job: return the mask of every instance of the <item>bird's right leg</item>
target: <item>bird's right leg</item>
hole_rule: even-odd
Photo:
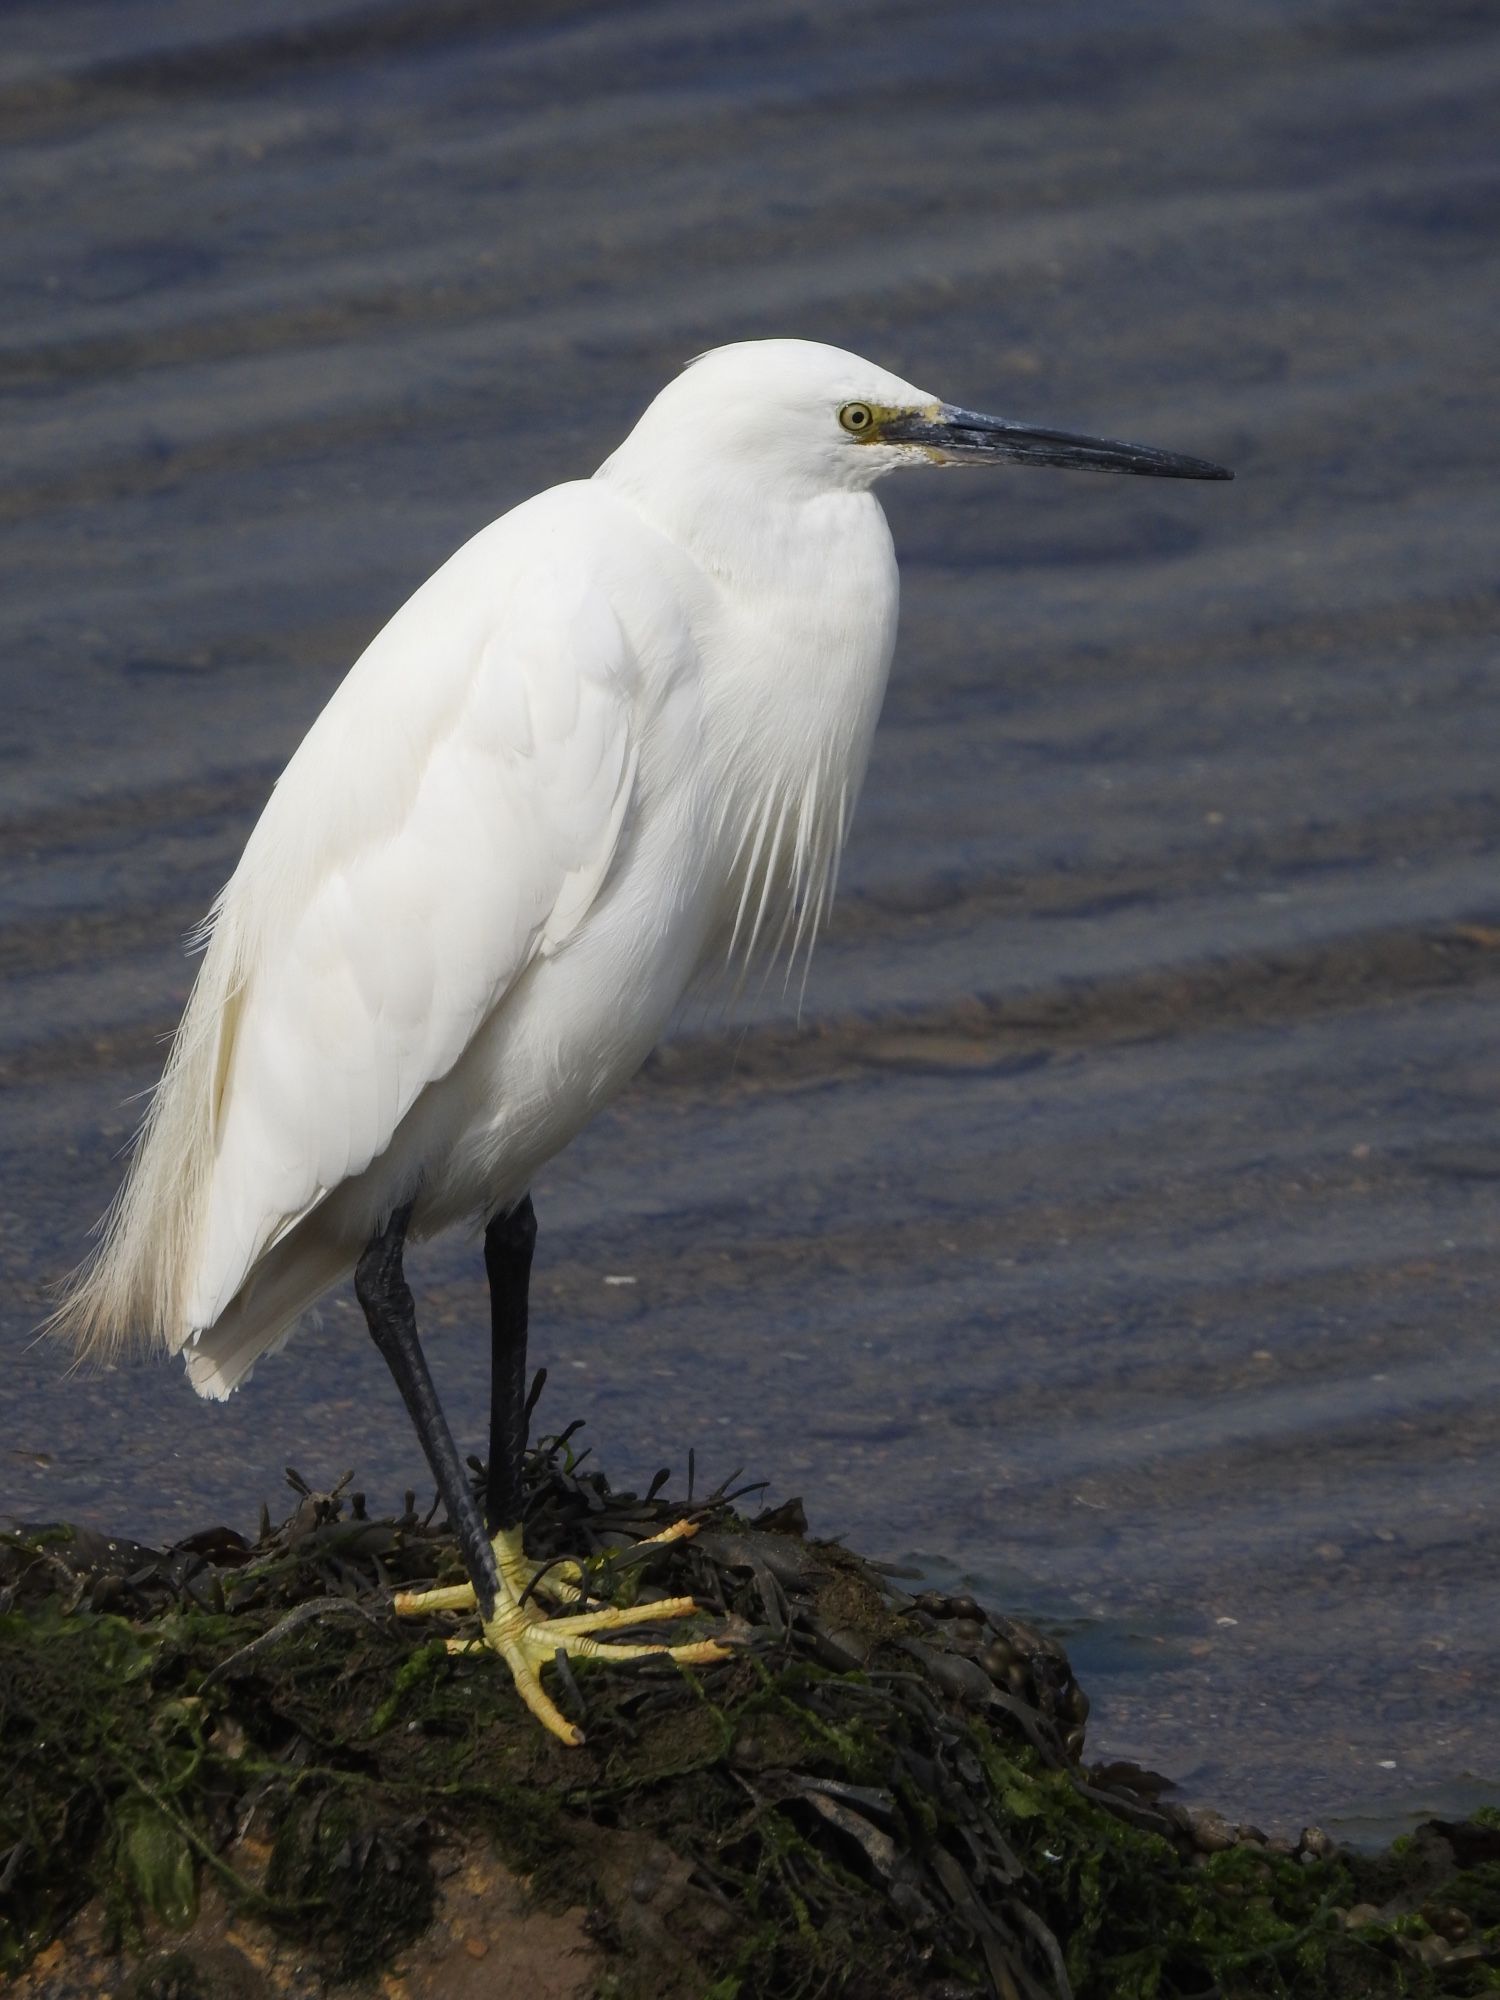
[[[450,1651],[497,1651],[509,1667],[521,1698],[548,1730],[569,1746],[583,1742],[583,1732],[565,1719],[540,1684],[539,1670],[559,1653],[618,1661],[647,1656],[670,1657],[686,1663],[705,1663],[728,1656],[713,1640],[673,1648],[659,1643],[625,1646],[601,1645],[595,1632],[690,1615],[699,1608],[691,1597],[548,1620],[505,1575],[484,1527],[434,1386],[416,1330],[414,1304],[401,1262],[411,1211],[409,1202],[371,1239],[355,1270],[356,1292],[372,1336],[388,1364],[410,1414],[449,1515],[471,1583],[471,1601],[479,1611],[483,1636],[480,1641],[449,1640]]]

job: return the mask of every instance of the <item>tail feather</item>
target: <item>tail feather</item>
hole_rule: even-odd
[[[96,1248],[63,1287],[63,1297],[44,1330],[70,1343],[81,1360],[110,1360],[130,1351],[177,1348],[191,1334],[186,1305],[201,1252],[204,1220],[215,1161],[215,1124],[227,1053],[225,1043],[239,982],[232,942],[221,927],[208,947],[160,1080],[138,1134],[126,1179],[101,1223]]]

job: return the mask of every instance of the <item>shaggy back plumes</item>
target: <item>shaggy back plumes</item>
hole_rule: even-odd
[[[193,1330],[186,1317],[186,1299],[197,1263],[214,1161],[215,1126],[241,980],[231,927],[220,923],[213,932],[161,1078],[137,1137],[127,1177],[101,1223],[97,1247],[64,1285],[62,1300],[44,1330],[71,1343],[80,1360],[109,1361],[128,1351],[180,1348]]]

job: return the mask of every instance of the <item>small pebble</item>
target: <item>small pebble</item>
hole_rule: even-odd
[[[1225,1851],[1236,1844],[1237,1832],[1219,1812],[1206,1809],[1189,1809],[1188,1818],[1195,1844],[1202,1853],[1213,1853]]]
[[[1448,1940],[1436,1933],[1414,1941],[1408,1941],[1408,1948],[1414,1948],[1417,1956],[1428,1966],[1437,1966],[1444,1964],[1453,1954],[1453,1947]]]
[[[1016,1658],[1014,1650],[1002,1639],[994,1639],[985,1647],[979,1657],[979,1662],[992,1679],[999,1680],[1005,1676]]]
[[[1462,1943],[1472,1935],[1473,1924],[1469,1916],[1462,1910],[1453,1906],[1438,1906],[1426,1905],[1422,1911],[1422,1915],[1435,1931],[1451,1945]]]

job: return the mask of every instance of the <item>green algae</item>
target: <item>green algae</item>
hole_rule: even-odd
[[[614,1493],[561,1439],[528,1460],[528,1544],[539,1557],[586,1553],[597,1592],[694,1596],[738,1644],[730,1664],[692,1676],[664,1663],[623,1670],[575,1661],[560,1698],[589,1735],[583,1751],[566,1751],[541,1733],[488,1659],[450,1659],[440,1629],[392,1617],[390,1588],[455,1575],[452,1542],[430,1518],[369,1519],[360,1495],[297,1488],[294,1514],[250,1543],[222,1528],[158,1553],[77,1531],[11,1535],[0,1544],[0,1752],[10,1779],[0,1798],[0,1971],[15,1973],[92,1898],[104,1909],[106,1942],[128,1955],[152,1924],[186,1931],[209,1875],[227,1901],[296,1938],[328,1981],[356,1980],[384,1964],[433,1920],[439,1858],[463,1842],[486,1841],[542,1902],[587,1909],[609,2000],[989,1993],[1011,2000],[1178,2000],[1209,1995],[1346,2000],[1500,1992],[1500,1818],[1433,1828],[1383,1857],[1281,1851],[1255,1837],[1205,1843],[1143,1772],[1081,1763],[1083,1700],[1060,1647],[1022,1625],[938,1594],[911,1600],[847,1550],[810,1541],[795,1510],[746,1522],[723,1492],[692,1508],[701,1533],[639,1559],[628,1546],[685,1511],[658,1495]],[[640,1911],[667,1865],[680,1870],[680,1892],[648,1941]],[[192,1990],[187,1945],[174,1980]],[[676,1954],[664,1973],[662,1922]]]

